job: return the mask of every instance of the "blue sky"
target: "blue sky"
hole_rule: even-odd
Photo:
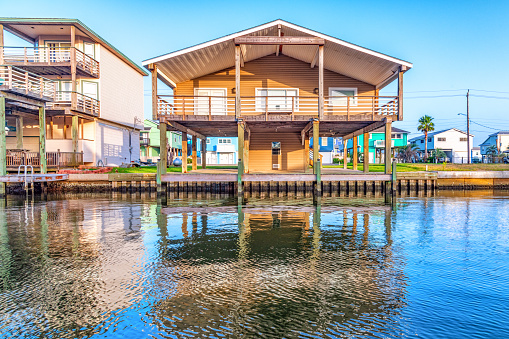
[[[62,17],[79,19],[137,63],[150,58],[280,18],[297,24],[413,63],[415,67],[405,74],[404,121],[395,123],[395,126],[412,132],[411,137],[418,135],[416,128],[418,118],[426,113],[434,117],[437,130],[453,127],[466,130],[466,118],[456,114],[466,112],[466,89],[471,89],[470,110],[475,145],[481,143],[487,135],[499,129],[509,130],[509,1],[276,1],[239,2],[217,1],[101,1],[89,0],[85,2],[61,1],[26,1],[20,2],[3,2],[0,16],[19,17]],[[145,79],[145,116],[150,117],[150,80]],[[20,42],[6,33],[6,45]],[[389,95],[396,92],[392,84],[382,94]]]

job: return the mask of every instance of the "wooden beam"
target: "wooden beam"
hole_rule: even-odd
[[[53,116],[49,116],[50,121],[49,134],[49,139],[54,139],[54,125]]]
[[[368,133],[378,128],[382,127],[386,124],[387,118],[384,118],[383,120],[375,122],[358,130],[348,134],[343,137],[343,140],[348,139],[350,139],[356,136],[366,133]]]
[[[240,46],[236,45],[235,48],[235,91],[236,89],[235,96],[235,115],[237,119],[239,118],[241,114],[240,95]]]
[[[347,160],[348,156],[347,151],[348,151],[347,147],[348,139],[343,138],[343,169],[347,170]]]
[[[187,173],[187,156],[188,150],[187,145],[188,147],[187,138],[187,134],[186,132],[182,132],[182,173]]]
[[[302,145],[305,145],[305,137],[309,131],[310,131],[313,126],[313,122],[311,120],[304,128],[301,132]]]
[[[70,36],[71,44],[71,92],[72,90],[71,97],[71,107],[74,109],[78,108],[77,107],[77,87],[76,80],[77,72],[76,47],[75,42],[76,44],[76,30],[74,25],[71,25],[70,29],[71,31],[71,38]]]
[[[303,141],[304,149],[304,173],[310,172],[309,171],[309,164],[310,166],[309,159],[310,159],[309,154],[309,146],[310,140],[309,135],[306,131],[303,136],[304,137]],[[312,127],[312,122],[311,125]]]
[[[387,78],[380,83],[381,84],[376,85],[376,89],[380,89],[383,88],[393,81],[398,77],[398,72],[396,71]]]
[[[4,60],[3,56],[4,52],[3,50],[4,42],[4,29],[2,24],[0,24],[0,65],[2,65],[4,64]]]
[[[71,130],[72,142],[72,151],[74,152],[78,152],[78,116],[74,116],[76,115],[72,116]]]
[[[206,144],[206,139],[201,139],[201,149],[202,167],[204,169],[206,169],[206,148],[207,142]]]
[[[317,48],[312,61],[310,67],[313,68],[314,68],[317,62],[318,62],[319,52],[319,47]]]
[[[152,94],[152,119],[157,121],[158,117],[157,96],[157,66],[153,64],[150,65],[152,65],[151,74]]]
[[[237,177],[238,189],[238,193],[242,193],[243,189],[242,176],[244,172],[244,137],[245,135],[244,122],[240,120],[237,125],[238,148],[238,170]]]
[[[250,135],[251,133],[247,123],[244,123],[245,130],[244,141],[244,157],[243,155],[244,163],[244,173],[249,173],[249,157],[250,139]]]
[[[35,44],[36,40],[22,32],[12,27],[7,25],[8,26],[4,26],[4,29],[14,35],[26,41],[32,43],[30,44]]]
[[[243,45],[241,46],[240,47],[241,55],[240,64],[241,68],[244,67],[246,56],[246,47],[247,46]]]
[[[280,56],[279,55],[282,50],[282,45],[276,45],[276,56]],[[281,26],[279,23],[277,27],[278,29],[278,37],[281,37]]]
[[[16,116],[16,148],[19,149],[23,149],[23,117],[19,116]]]
[[[0,90],[0,95],[1,97],[5,97],[6,99],[22,103],[28,105],[37,107],[35,110],[36,112],[38,108],[39,107],[44,106],[44,101],[41,101],[22,96],[17,94],[1,91]]]
[[[167,150],[167,124],[163,123],[159,123],[160,144],[160,164],[161,162],[160,168],[161,174],[166,174],[167,172],[167,155],[168,157]],[[184,158],[183,160],[183,166],[184,164]]]
[[[313,124],[313,170],[314,174],[317,174],[319,170],[318,167],[320,166],[319,159],[320,159],[319,154],[319,121],[314,119]]]
[[[398,119],[399,121],[403,120],[403,74],[404,72],[402,67],[400,67],[398,74]]]
[[[392,124],[391,120],[387,120],[385,124],[385,174],[391,174],[391,169],[392,155],[391,151],[392,141],[392,127],[391,129]]]
[[[352,164],[353,164],[352,168],[353,170],[357,170],[358,160],[358,137],[356,136],[352,139],[353,141],[353,145],[352,160]]]
[[[318,86],[319,90],[318,97],[319,95],[318,106],[318,114],[320,119],[323,119],[324,113],[324,46],[320,44],[319,49],[319,84]]]
[[[184,132],[192,136],[195,136],[200,139],[206,139],[206,136],[202,135],[202,134],[188,128],[184,126],[177,122],[173,121],[170,121],[166,123],[173,129],[182,132]]]
[[[369,173],[369,132],[363,134],[363,145],[364,151],[363,168],[363,172],[365,173]]]
[[[40,164],[40,173],[47,173],[46,149],[46,129],[45,108],[43,107],[39,107],[39,142]]]
[[[238,37],[233,40],[236,45],[244,44],[257,45],[324,45],[324,39],[315,37],[291,36],[282,37],[270,36],[245,36],[243,37]]]
[[[192,161],[192,170],[197,170],[197,138],[194,134],[192,137],[192,155],[191,153]]]
[[[6,175],[6,137],[5,124],[6,118],[5,101],[5,97],[0,97],[0,126],[3,128],[0,128],[0,176]],[[5,185],[0,184],[0,194],[5,194]]]

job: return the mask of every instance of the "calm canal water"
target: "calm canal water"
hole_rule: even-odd
[[[224,198],[209,200],[185,199],[159,204],[152,196],[66,195],[39,201],[9,200],[0,209],[0,338],[122,338],[221,337],[310,338],[353,337],[387,338],[392,337],[465,338],[509,337],[509,192],[462,192],[445,196],[400,198],[393,209],[377,198],[326,198],[316,207],[306,198],[251,198],[240,208],[235,201]]]

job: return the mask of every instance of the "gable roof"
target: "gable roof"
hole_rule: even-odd
[[[394,127],[391,127],[391,132],[396,133],[398,133],[409,134],[410,132]],[[372,131],[370,132],[373,133],[385,133],[385,127],[381,127]]]
[[[44,35],[60,35],[70,33],[70,26],[74,25],[77,29],[76,35],[85,36],[97,43],[102,45],[111,52],[144,76],[149,75],[146,71],[113,46],[84,24],[79,19],[57,18],[18,18],[0,17],[0,24],[4,25],[4,29],[9,32],[28,42],[33,43],[39,34],[37,30],[32,30],[32,27],[38,26],[45,31]],[[52,25],[56,29],[50,30]]]
[[[450,129],[439,130],[441,131],[436,131],[429,133],[428,134],[428,138],[445,132],[453,130],[466,135],[467,133],[461,130],[454,128],[448,128]],[[422,136],[411,138],[410,141],[412,141],[422,139],[424,138],[424,135],[420,135]],[[471,137],[475,136],[471,134],[470,134]]]
[[[285,36],[293,36],[316,37],[324,39],[324,68],[364,82],[382,88],[395,79],[400,66],[405,66],[407,71],[413,66],[411,63],[323,34],[283,20],[279,19],[274,21],[187,48],[143,61],[142,65],[147,68],[151,64],[156,64],[158,68],[158,78],[173,89],[176,84],[235,66],[235,48],[234,39],[242,36],[278,36],[278,24]],[[310,45],[283,45],[282,54],[311,64],[315,58],[317,47]],[[242,52],[245,63],[275,53],[278,46],[270,45],[242,45]]]

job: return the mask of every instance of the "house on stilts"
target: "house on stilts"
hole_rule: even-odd
[[[309,138],[342,137],[345,141],[353,138],[355,154],[358,136],[363,135],[368,141],[370,132],[382,128],[386,130],[386,154],[391,154],[391,122],[403,120],[403,74],[412,67],[411,63],[281,20],[277,20],[207,42],[144,61],[142,65],[151,71],[153,119],[159,119],[161,128],[175,130],[192,136],[193,168],[197,168],[196,153],[197,138],[204,140],[208,137],[238,137],[239,176],[257,173],[304,173],[311,171],[310,156],[314,174],[320,175],[319,144],[315,142],[311,151]],[[380,96],[379,91],[396,80],[398,87],[396,96]],[[173,95],[158,95],[158,80],[173,89]],[[369,148],[365,147],[364,171],[369,172]],[[385,173],[391,172],[391,157],[385,157]],[[181,171],[188,172],[184,165]]]

